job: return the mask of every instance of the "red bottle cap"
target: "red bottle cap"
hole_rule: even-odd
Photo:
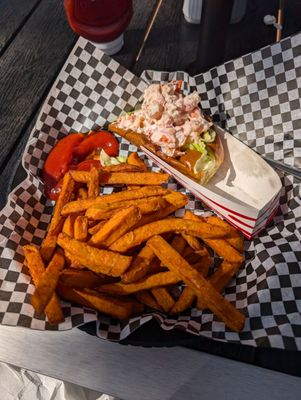
[[[71,27],[75,32],[89,40],[99,43],[105,43],[113,41],[120,37],[128,25],[133,14],[132,0],[64,0],[64,3],[68,21]]]

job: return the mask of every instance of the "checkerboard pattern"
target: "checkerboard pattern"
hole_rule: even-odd
[[[185,88],[196,89],[201,95],[201,104],[204,111],[211,115],[236,137],[261,154],[269,158],[297,167],[301,168],[301,35],[299,34],[272,45],[224,64],[192,78],[183,72],[177,73],[165,73],[150,71],[145,71],[142,77],[149,81],[155,81],[175,79],[183,79]]]
[[[271,223],[257,238],[246,242],[245,264],[226,289],[224,296],[246,314],[247,320],[243,331],[239,333],[231,332],[208,311],[201,312],[193,308],[175,318],[158,313],[148,313],[125,322],[106,317],[86,308],[62,303],[66,321],[58,326],[50,326],[46,319],[35,315],[30,304],[30,296],[34,289],[25,266],[21,246],[27,243],[40,244],[45,234],[52,210],[52,204],[43,195],[43,185],[40,178],[43,164],[49,152],[58,139],[73,131],[85,132],[105,126],[122,112],[131,110],[141,98],[147,82],[175,79],[182,79],[184,92],[198,90],[201,95],[203,108],[225,126],[237,137],[262,154],[295,166],[300,166],[300,143],[301,121],[300,111],[301,63],[301,34],[211,70],[193,78],[182,72],[171,73],[146,71],[142,78],[138,78],[83,39],[79,39],[48,96],[27,145],[22,161],[28,177],[9,195],[7,204],[0,214],[0,322],[4,324],[39,329],[65,330],[92,321],[98,321],[97,335],[102,338],[117,341],[123,339],[153,317],[164,330],[177,329],[219,340],[256,346],[263,346],[294,350],[301,350],[301,246],[301,217],[300,184],[291,176],[281,176],[283,185],[279,211]],[[208,211],[190,194],[187,208],[200,214]],[[120,146],[122,156],[135,151],[135,147],[122,139]],[[168,187],[184,192],[183,188],[174,181],[169,181]],[[106,188],[106,193],[112,192],[112,188]]]

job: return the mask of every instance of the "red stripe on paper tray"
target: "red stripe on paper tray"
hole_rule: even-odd
[[[248,231],[242,228],[232,221],[227,218],[225,218],[226,220],[238,230],[242,232],[244,236],[248,239],[252,239],[251,238],[253,235],[253,233],[251,233]]]
[[[249,228],[253,229],[254,227],[254,225],[250,225],[241,220],[230,214],[229,213],[229,218],[233,219],[234,221],[238,222],[243,225]]]
[[[266,216],[266,218],[262,220],[257,229],[253,231],[254,227],[254,226],[249,225],[237,218],[230,214],[221,214],[223,218],[227,221],[237,229],[241,231],[248,239],[250,239],[255,236],[269,224],[275,215],[279,207],[279,203],[274,201],[272,210],[270,210],[270,214]],[[206,205],[210,207],[209,203],[204,202]],[[243,225],[246,227],[245,229],[240,226]],[[276,207],[275,205],[276,202]]]
[[[237,225],[233,220],[229,219],[229,213],[230,213],[247,220],[256,222],[256,218],[250,217],[226,207],[215,201],[214,201],[207,196],[200,192],[196,189],[192,188],[189,183],[180,176],[172,172],[172,171],[169,167],[165,162],[161,163],[159,159],[155,156],[155,158],[150,151],[146,150],[145,152],[148,157],[149,158],[166,172],[177,179],[177,181],[181,184],[187,189],[196,197],[200,199],[205,204],[218,213],[222,214],[223,218],[224,218],[231,224],[236,228],[242,232],[249,240],[252,235],[249,230],[251,227],[251,232],[254,228],[254,224],[253,226],[247,224],[236,218],[236,221],[241,224],[246,224],[246,230]],[[221,209],[220,211],[214,209],[217,207]],[[206,200],[212,204],[212,205],[207,203]],[[146,149],[142,148],[143,152]]]
[[[264,228],[270,223],[276,214],[279,208],[279,207],[278,203],[277,205],[265,222],[264,225],[257,229],[252,235],[252,237],[256,235]]]
[[[280,191],[275,197],[269,204],[269,205],[261,215],[259,215],[259,219],[266,215],[269,212],[271,212],[271,209],[274,209],[276,203],[278,203],[280,198]]]
[[[221,208],[233,214],[248,220],[252,221],[256,221],[256,218],[250,217],[243,214],[237,212],[220,204],[215,201],[214,201],[208,197],[203,194],[201,195],[203,196],[211,202]]]
[[[217,206],[225,210],[245,219],[252,221],[256,221],[256,218],[251,217],[235,211],[231,209],[224,206],[208,197],[202,193],[199,192],[191,188],[191,187],[188,182],[186,182],[177,175],[176,175],[166,166],[161,164],[157,159],[153,158],[150,154],[146,153],[149,158],[150,158],[164,170],[174,177],[186,188],[190,191],[197,197],[203,197],[205,198]]]
[[[251,234],[234,223],[232,221],[231,224],[233,225],[239,230],[249,239],[250,239],[256,236],[257,235],[270,223],[277,212],[279,207],[278,203],[276,207],[272,212],[265,222],[256,230]]]

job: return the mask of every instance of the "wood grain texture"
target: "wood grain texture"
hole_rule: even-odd
[[[199,25],[188,24],[184,19],[182,11],[182,1],[164,0],[158,14],[141,57],[137,64],[133,68],[133,72],[139,76],[144,69],[150,69],[170,71],[179,70],[185,70],[189,71],[189,67],[196,58],[197,46],[199,34]]]
[[[133,67],[135,61],[135,57],[141,42],[145,29],[153,8],[156,2],[155,0],[133,0],[133,5],[134,13],[130,23],[126,30],[124,34],[124,45],[120,52],[113,56],[112,57],[122,65],[127,68],[131,70]]]
[[[278,7],[279,0],[270,0],[266,1],[258,0],[251,0],[253,1],[248,1],[245,16],[239,23],[235,24],[229,25],[227,35],[227,42],[225,48],[224,61],[239,57],[244,54],[248,53],[275,42],[276,40],[276,30],[274,27],[265,25],[263,21],[265,15],[269,14],[276,16]],[[290,0],[286,2],[285,0],[282,38],[289,36],[301,30],[301,2],[298,0]]]
[[[43,101],[54,80],[73,45],[75,37],[66,22],[60,1],[56,0],[54,3],[56,10],[51,11],[43,3],[43,8],[37,11],[39,16],[47,15],[50,11],[50,22],[41,32],[46,39],[45,53],[47,51],[49,56],[46,62],[42,54],[40,69],[46,68],[48,73],[43,82],[44,90],[35,91],[35,75],[31,74],[26,83],[22,83],[22,73],[20,72],[18,82],[12,85],[15,76],[11,77],[10,85],[16,90],[8,99],[7,95],[5,100],[9,114],[5,113],[1,115],[0,124],[3,133],[0,132],[0,143],[6,142],[5,132],[15,131],[15,124],[19,122],[19,109],[14,106],[17,90],[24,90],[24,99],[28,94],[29,98],[35,97],[36,102],[36,108],[29,102],[22,107],[25,117],[19,126],[20,137],[13,146],[7,158],[8,144],[3,151],[5,157],[0,177],[0,209],[5,205],[8,193],[27,176],[20,165],[23,151],[36,119],[39,113],[34,111]],[[134,61],[145,27],[156,0],[148,0],[144,2],[134,0],[134,15],[125,33],[125,44],[121,51],[112,57],[129,69]],[[37,47],[37,42],[41,40],[36,34],[29,44],[26,37],[31,28],[26,26],[23,33],[19,31],[18,35],[23,35],[23,41],[16,37],[16,43],[13,43],[14,50],[13,54],[17,51],[20,45],[27,46],[26,62],[30,70],[35,62],[35,52],[40,51],[41,45]],[[1,73],[7,76],[15,61],[14,55],[10,55],[5,63],[0,59]],[[52,23],[56,17],[61,27],[60,36],[66,36],[64,40],[60,40],[53,49],[52,43],[58,25]],[[18,60],[20,70],[26,65],[23,58]],[[15,4],[17,15],[21,14],[21,5]],[[0,25],[0,38],[4,37],[3,25]],[[52,58],[56,58],[56,66],[52,65]],[[0,96],[0,110],[4,105]],[[30,19],[27,23],[33,27],[33,23]],[[19,2],[24,0],[16,0],[15,3]],[[2,82],[0,77],[0,89]],[[35,20],[40,17],[34,16]],[[34,92],[30,93],[31,87]],[[2,4],[0,2],[0,13]],[[8,89],[9,84],[5,83]]]
[[[37,112],[29,124],[28,128],[24,130],[23,134],[18,142],[14,147],[12,152],[10,156],[7,160],[0,174],[0,210],[5,206],[7,199],[8,194],[20,183],[26,178],[26,173],[21,165],[21,161],[24,150],[25,147],[30,134],[35,124],[35,121],[39,113]]]
[[[50,87],[75,42],[76,37],[68,26],[63,9],[63,3],[59,0],[48,0],[42,2],[29,19],[0,59],[0,113],[1,117],[0,128],[0,171],[7,164],[10,153],[17,144],[28,124]]]
[[[35,8],[41,0],[0,0],[0,25],[1,29],[0,40],[0,54],[1,54],[18,33],[20,29],[26,22]]]
[[[0,360],[4,362],[28,369],[98,391],[116,396],[124,400],[185,400],[208,400],[215,399],[230,400],[234,399],[247,400],[285,399],[292,400],[299,398],[301,387],[301,382],[299,378],[255,367],[234,361],[179,347],[167,348],[147,348],[121,345],[90,336],[76,329],[62,332],[45,332],[13,327],[0,326]]]

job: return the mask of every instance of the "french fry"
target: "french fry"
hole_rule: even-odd
[[[210,284],[214,287],[217,291],[222,292],[223,290],[231,280],[233,277],[237,272],[241,265],[241,263],[231,263],[227,261],[224,260],[222,263],[212,275],[209,279]],[[205,309],[206,308],[206,304],[202,297],[203,296],[198,296],[197,303],[197,308],[201,310]]]
[[[90,178],[90,174],[89,171],[73,170],[71,170],[70,173],[72,177],[75,182],[88,184]]]
[[[182,254],[186,245],[186,242],[182,236],[175,236],[172,241],[171,245],[178,253]]]
[[[225,240],[217,239],[204,239],[204,242],[214,250],[217,254],[230,262],[237,263],[235,262],[241,263],[243,260],[243,256]]]
[[[164,173],[146,172],[115,172],[111,173],[100,173],[100,184],[119,185],[142,185],[147,186],[152,185],[156,186],[166,182],[170,176]]]
[[[167,202],[173,206],[177,207],[181,207],[180,208],[187,204],[188,200],[188,198],[186,195],[179,192],[171,191],[171,192],[165,195],[164,197]]]
[[[142,169],[142,170],[147,171],[147,167],[143,161],[140,158],[137,153],[131,153],[128,157],[127,162],[128,164],[137,166]]]
[[[88,227],[89,229],[93,227],[99,223],[98,221],[90,220],[88,218]],[[70,214],[73,215],[75,214]],[[82,215],[81,213],[80,215]]]
[[[37,313],[38,314],[42,314],[53,296],[56,288],[60,273],[64,266],[65,260],[63,255],[58,251],[56,251],[45,271],[42,276],[37,285],[34,293],[31,299],[31,303]]]
[[[229,243],[226,239],[216,236],[215,238],[203,238],[203,241],[210,247],[220,256],[226,260],[234,263],[243,261],[243,256],[233,247]],[[199,221],[204,219],[197,216],[187,211],[184,218],[188,220]],[[210,224],[207,224],[213,227],[220,228],[224,228],[228,230],[227,236],[231,234],[233,228],[227,224],[222,226]]]
[[[78,190],[77,196],[77,200],[86,199],[88,198],[88,194],[87,190],[83,187],[80,187]]]
[[[99,171],[94,167],[90,170],[89,174],[88,187],[88,198],[96,198],[99,194],[100,189],[99,186]]]
[[[172,240],[171,245],[178,253],[182,254],[184,250],[186,245],[186,241],[184,239],[182,235],[176,235]],[[158,260],[161,267],[162,268],[164,269],[165,267],[164,266],[159,259],[155,257],[155,260]],[[165,236],[164,239],[168,241]]]
[[[231,329],[234,331],[239,331],[243,328],[245,320],[245,316],[230,303],[217,291],[213,287],[205,278],[185,261],[178,252],[171,247],[161,236],[153,236],[147,243],[158,257],[169,269],[189,286],[193,289],[196,294],[202,297],[211,311]]]
[[[103,221],[108,220],[113,217],[116,212],[118,212],[124,208],[124,207],[115,207],[109,208],[109,207],[105,209],[103,208],[95,208],[91,207],[86,211],[85,215],[91,220],[96,221]],[[119,206],[119,202],[118,205]]]
[[[66,261],[68,265],[68,268],[72,268],[78,270],[86,269],[86,267],[80,263],[75,259],[74,258],[72,253],[65,250],[64,252]]]
[[[165,218],[176,211],[177,210],[185,206],[188,201],[187,197],[182,199],[182,203],[177,203],[179,204],[175,205],[170,204],[158,211],[150,214],[144,215],[142,217],[138,224],[134,227],[136,228],[162,219]]]
[[[213,225],[222,226],[222,227],[226,226],[230,226],[232,228],[230,233],[226,239],[229,244],[241,253],[243,252],[244,248],[244,242],[242,237],[237,230],[236,230],[229,224],[225,221],[221,219],[216,216],[212,216],[207,218],[207,222]]]
[[[129,283],[137,281],[145,276],[148,272],[150,265],[152,262],[156,257],[154,253],[152,251],[148,246],[144,246],[139,253],[133,260],[129,268],[121,277],[122,281],[126,283]]]
[[[208,275],[209,269],[212,263],[212,260],[208,252],[208,255],[200,257],[200,259],[195,263],[191,264],[193,267],[205,277],[209,276]]]
[[[115,242],[110,247],[111,250],[123,253],[136,246],[148,240],[150,237],[170,232],[185,233],[205,239],[214,238],[218,238],[226,236],[228,232],[228,228],[214,226],[205,222],[197,221],[192,221],[176,218],[168,218],[145,225],[135,229],[134,231],[130,231]]]
[[[146,199],[141,199],[136,201],[135,205],[139,208],[142,215],[149,214],[155,212],[157,212],[164,208],[167,204],[165,198],[161,196],[154,196]]]
[[[229,244],[228,241],[221,239],[207,239],[203,241],[209,246],[220,256],[226,260],[230,262],[236,263],[240,263],[244,260],[242,254],[238,253],[236,249]]]
[[[130,184],[128,187],[127,185],[127,190],[136,190],[141,188],[141,186],[135,185],[137,186],[132,185],[132,187]]]
[[[206,248],[201,244],[197,238],[191,235],[186,234],[182,234],[183,237],[191,248],[193,249],[195,253],[201,256],[203,256],[207,255],[208,252]]]
[[[89,228],[88,231],[89,234],[92,235],[96,234],[104,225],[106,222],[106,220],[103,220],[99,222],[95,225]]]
[[[62,232],[66,234],[71,237],[74,237],[74,224],[77,217],[77,215],[69,215],[65,220],[63,225]]]
[[[186,246],[183,252],[182,253],[183,258],[184,258],[190,263],[194,263],[198,261],[199,259],[199,257],[190,246]]]
[[[88,208],[93,207],[101,206],[103,204],[111,204],[115,202],[119,202],[136,199],[146,198],[148,197],[164,195],[170,192],[168,189],[163,188],[159,186],[144,186],[139,189],[135,191],[131,191],[127,190],[124,191],[103,196],[99,196],[95,199],[88,199],[72,201],[65,205],[61,211],[61,214],[64,216],[80,212],[86,211]]]
[[[133,299],[128,298],[124,298],[118,299],[107,295],[101,294],[91,289],[80,290],[76,289],[77,294],[84,298],[96,309],[101,312],[109,315],[113,317],[118,319],[123,320],[129,319],[130,316],[140,311],[141,313],[141,306]]]
[[[57,289],[60,296],[66,300],[82,305],[86,307],[92,308],[100,312],[122,320],[127,319],[130,317],[133,311],[133,302],[126,299],[117,299],[110,296],[93,291],[90,289],[74,289],[70,287],[59,284]]]
[[[97,289],[101,292],[119,296],[123,296],[158,287],[162,287],[167,285],[171,285],[179,282],[181,279],[172,272],[168,271],[166,272],[161,272],[155,275],[148,276],[136,282],[127,284],[121,283],[106,284],[98,287]]]
[[[102,250],[91,246],[86,243],[75,240],[62,233],[59,234],[57,242],[64,250],[72,254],[72,257],[79,263],[86,266],[89,269],[97,273],[102,273],[111,276],[118,277],[125,272],[131,263],[132,257],[122,255],[106,250]]]
[[[157,302],[152,294],[148,291],[143,291],[136,293],[135,296],[139,302],[140,301],[143,305],[144,304],[148,307],[156,310],[163,311],[162,309]]]
[[[139,208],[135,206],[130,206],[130,207],[123,209],[115,214],[96,234],[92,236],[89,243],[97,247],[101,246],[104,247],[108,247],[125,234],[138,222],[141,217],[141,214]]]
[[[112,217],[117,211],[126,207],[135,206],[140,209],[141,214],[147,214],[158,211],[166,206],[166,202],[164,197],[158,196],[153,196],[145,199],[131,200],[126,201],[122,202],[118,202],[110,204],[106,204],[99,207],[91,207],[87,209],[85,214],[89,219],[98,220],[107,219]]]
[[[159,288],[155,288],[151,290],[151,292],[154,297],[161,308],[167,313],[172,309],[175,303],[174,299],[172,297],[166,288],[161,287]]]
[[[59,282],[64,285],[75,288],[92,288],[99,285],[107,283],[112,283],[117,279],[104,275],[100,276],[96,274],[89,270],[65,269],[60,273]]]
[[[209,268],[212,262],[211,258],[208,251],[204,246],[200,253],[206,255],[201,256],[190,247],[186,245],[186,241],[183,237],[189,236],[189,238],[197,239],[190,235],[183,234],[180,236],[175,236],[171,244],[173,248],[185,258],[187,262],[200,272],[205,278],[208,274]],[[199,242],[198,241],[194,248],[199,248],[198,246]]]
[[[61,192],[55,206],[52,218],[49,227],[49,229],[42,243],[41,249],[41,253],[42,257],[45,261],[49,261],[53,254],[56,246],[57,236],[61,231],[63,226],[64,220],[61,215],[61,212],[64,206],[69,202],[74,189],[74,181],[68,172],[64,175],[63,182]]]
[[[34,246],[30,245],[25,245],[23,248],[24,253],[26,262],[28,268],[34,284],[36,286],[38,285],[45,271],[45,267],[40,253],[38,249]],[[54,293],[49,302],[45,310],[46,315],[50,323],[57,324],[64,321],[64,316],[60,304],[59,300],[56,294]]]
[[[87,240],[88,234],[88,218],[84,216],[77,216],[74,222],[74,237],[76,240],[83,241],[83,242]]]
[[[170,314],[178,314],[191,307],[196,297],[196,296],[193,290],[188,286],[186,286],[182,291],[179,298],[178,299],[173,306],[170,311]]]
[[[59,281],[56,290],[59,296],[63,299],[70,302],[82,305],[89,308],[93,308],[93,306],[87,300],[82,297],[75,291],[77,289],[75,289],[70,286],[64,285]]]
[[[148,214],[154,212],[156,212],[165,207],[167,204],[165,197],[159,196],[152,196],[147,198],[135,200],[130,200],[122,203],[126,203],[122,206],[128,206],[133,205],[137,206],[140,210],[142,215],[143,214]],[[119,203],[119,207],[122,207],[121,203]]]
[[[101,166],[101,171],[108,172],[140,172],[144,171],[144,167],[143,170],[140,166],[134,165],[127,163],[121,163],[121,164],[102,167]]]
[[[167,271],[167,270],[168,269],[161,265],[161,262],[156,256],[155,259],[150,263],[149,268],[147,272],[147,275],[151,275],[156,274],[160,272]]]

